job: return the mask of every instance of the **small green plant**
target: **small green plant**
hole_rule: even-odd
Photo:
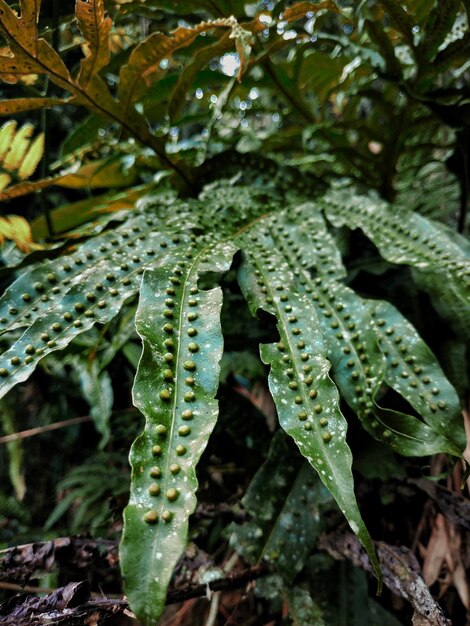
[[[68,104],[84,106],[101,121],[84,132],[88,142],[101,123],[137,140],[143,148],[123,140],[116,148],[120,168],[131,153],[145,173],[156,163],[173,173],[168,185],[158,181],[130,191],[138,201],[112,218],[103,218],[98,229],[81,231],[82,241],[47,261],[22,260],[30,266],[9,285],[0,301],[0,329],[4,350],[0,358],[0,395],[32,376],[36,367],[55,352],[81,349],[79,336],[112,323],[139,294],[135,325],[143,345],[133,388],[133,402],[145,417],[145,429],[131,447],[131,496],[125,512],[120,557],[126,592],[131,608],[143,625],[155,624],[162,612],[173,568],[187,542],[188,521],[196,506],[196,467],[218,418],[217,393],[224,339],[220,321],[223,294],[219,280],[232,268],[251,314],[270,318],[277,340],[259,346],[280,426],[297,445],[298,453],[286,471],[293,486],[288,495],[287,514],[307,502],[314,488],[317,507],[331,495],[368,554],[379,582],[382,578],[374,547],[356,502],[347,430],[361,427],[380,443],[405,456],[418,457],[443,452],[458,459],[466,446],[459,397],[417,329],[391,302],[379,297],[382,277],[379,270],[367,290],[355,287],[347,238],[359,229],[384,268],[406,272],[410,297],[418,290],[428,295],[439,315],[466,345],[469,340],[470,265],[467,241],[406,203],[407,185],[403,183],[407,165],[422,172],[422,152],[411,162],[404,137],[421,114],[423,131],[438,122],[423,113],[432,89],[430,68],[459,64],[469,36],[443,44],[462,8],[457,1],[444,17],[439,2],[428,19],[416,16],[426,34],[420,40],[409,12],[392,0],[365,7],[365,22],[349,8],[339,8],[331,2],[279,4],[277,12],[261,11],[247,18],[243,2],[230,2],[230,14],[211,14],[212,3],[189,2],[174,11],[206,18],[196,23],[182,23],[169,35],[157,31],[131,48],[113,93],[103,77],[110,62],[109,41],[112,25],[100,0],[77,0],[76,15],[84,56],[75,72],[37,31],[39,3],[21,1],[19,17],[0,0],[0,31],[10,46],[9,55],[0,58],[0,72],[11,75],[42,74],[69,96],[20,98],[0,102],[4,114]],[[233,49],[238,52],[240,89],[262,89],[262,80],[272,77],[265,92],[289,100],[295,123],[309,122],[290,166],[252,153],[223,152],[213,159],[204,159],[211,131],[219,134],[220,143],[249,143],[251,138],[234,124],[224,132],[218,120],[237,85],[233,77],[219,94],[204,135],[193,138],[186,163],[173,153],[165,116],[154,134],[150,129],[155,109],[163,107],[173,125],[196,106],[188,95],[194,82],[207,80],[205,65]],[[250,560],[269,559],[290,582],[306,560],[317,531],[303,519],[286,562],[279,560],[280,543],[270,534],[271,544],[246,546],[247,527],[233,529],[232,543]],[[282,36],[285,25],[319,14],[319,36],[343,48],[343,57],[309,49],[308,29],[298,35],[297,66],[285,56],[276,64],[275,56],[292,38]],[[400,91],[410,97],[410,109],[402,108],[397,142],[383,135],[378,162],[371,159],[371,146]],[[343,117],[344,134],[337,135],[325,104],[330,94],[351,98]],[[87,502],[101,496],[86,489],[88,470],[71,475],[62,487],[78,487],[84,500],[78,512],[85,517]],[[360,91],[382,99],[366,125],[353,114],[365,102]],[[266,481],[258,477],[247,496],[247,508],[256,518]],[[334,32],[335,26],[364,25],[365,44]],[[288,457],[277,439],[269,461],[274,476],[281,471],[274,459]],[[269,126],[255,149],[274,147],[276,129]],[[74,498],[73,490],[49,519],[50,526]],[[94,382],[129,335],[91,375]],[[180,76],[166,68],[181,58],[186,62]],[[278,139],[286,143],[292,120],[287,119]],[[163,105],[153,93],[173,86]],[[53,180],[31,182],[28,190],[52,184]],[[103,208],[109,208],[121,198],[104,197]],[[348,75],[345,68],[354,55],[359,60]],[[280,31],[267,43],[266,27]],[[310,167],[315,144],[318,148],[317,165]],[[334,151],[335,164],[328,166],[327,151]],[[100,423],[100,433],[106,438],[110,426]],[[125,3],[115,14],[125,22]],[[199,33],[208,33],[209,45],[198,40]],[[235,114],[227,108],[225,119],[232,124]],[[22,194],[26,189],[20,181],[13,193]],[[148,3],[148,12],[166,3]],[[443,140],[455,140],[450,129]]]

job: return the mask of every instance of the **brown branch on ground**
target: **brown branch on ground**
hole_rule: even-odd
[[[415,612],[414,623],[424,626],[451,626],[451,622],[445,617],[441,608],[433,598],[421,575],[420,567],[413,553],[406,546],[392,546],[384,542],[379,541],[375,544],[385,585],[395,594],[404,598],[411,604]],[[330,555],[339,560],[346,559],[368,572],[372,572],[372,567],[368,556],[356,537],[349,533],[332,533],[321,537],[319,547],[327,551]]]
[[[69,584],[44,597],[17,595],[0,605],[0,625],[10,626],[43,626],[53,623],[58,626],[100,625],[113,624],[113,626],[135,626],[135,621],[131,619],[131,615],[127,602],[123,599],[114,600],[106,598],[92,599],[87,582]],[[268,573],[268,566],[262,565],[242,570],[206,584],[186,584],[169,590],[167,598],[167,604],[182,602],[192,598],[205,597],[211,592],[232,590],[240,588]]]
[[[118,549],[117,542],[84,538],[72,538],[66,537],[44,542],[38,542],[10,548],[0,551],[0,581],[13,581],[17,583],[26,583],[37,571],[50,572],[54,566],[81,569],[89,567],[92,562],[100,562],[111,568],[118,563]]]

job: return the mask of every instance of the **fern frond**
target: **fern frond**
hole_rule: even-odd
[[[145,211],[131,218],[112,232],[106,232],[91,239],[81,246],[73,254],[41,264],[18,278],[6,291],[0,301],[0,326],[2,334],[26,326],[24,334],[7,350],[0,356],[0,394],[4,395],[14,385],[27,379],[42,358],[53,351],[64,348],[79,334],[91,328],[96,323],[107,323],[117,314],[126,300],[137,292],[140,284],[140,277],[146,267],[161,263],[168,249],[186,245],[190,241],[189,235],[170,225],[174,217],[163,197],[159,212]],[[155,231],[153,227],[159,218],[163,221],[166,216],[167,228]]]
[[[254,315],[260,307],[276,317],[280,340],[279,344],[266,344],[261,347],[262,361],[270,365],[269,386],[275,402],[281,426],[294,440],[301,452],[315,469],[336,500],[342,512],[366,549],[379,579],[380,571],[370,537],[359,512],[353,488],[353,479],[351,470],[352,456],[346,441],[346,421],[340,410],[337,388],[329,376],[330,364],[326,357],[326,352],[315,309],[306,296],[296,292],[294,276],[282,255],[278,254],[273,240],[262,223],[242,238],[242,245],[245,255],[240,271],[240,286]]]
[[[457,453],[465,447],[465,436],[461,429],[461,410],[458,395],[445,376],[435,357],[412,325],[389,303],[383,301],[376,303],[372,311],[379,340],[379,344],[387,363],[385,377],[387,383],[404,397],[435,433],[441,434],[440,445],[444,444],[442,438],[450,442]]]
[[[229,269],[236,247],[231,242],[214,246],[189,246],[186,253],[172,259],[171,263],[145,273],[136,320],[137,329],[145,344],[134,385],[134,402],[147,418],[145,431],[134,443],[131,450],[132,486],[130,501],[125,513],[125,525],[121,547],[121,561],[126,580],[126,592],[139,619],[147,624],[155,623],[164,608],[166,592],[174,566],[186,543],[188,520],[196,505],[195,493],[197,486],[195,467],[217,420],[218,406],[215,396],[218,386],[223,340],[219,319],[223,293],[219,287],[206,291],[198,290],[199,274],[209,271],[223,272]],[[140,536],[138,546],[134,540]]]
[[[131,450],[132,486],[122,547],[123,572],[133,609],[144,624],[154,623],[162,610],[173,567],[185,543],[189,516],[195,507],[195,466],[217,419],[216,394],[222,345],[220,324],[221,288],[202,291],[197,282],[205,272],[226,272],[237,249],[243,251],[238,276],[241,289],[254,315],[260,308],[275,317],[280,341],[261,346],[262,361],[270,367],[269,384],[281,424],[336,500],[355,533],[366,548],[379,575],[372,543],[356,503],[351,465],[352,457],[346,441],[347,424],[339,406],[339,391],[369,433],[401,454],[424,455],[443,451],[459,456],[463,447],[463,429],[458,416],[458,399],[430,351],[407,321],[389,304],[366,300],[344,285],[347,275],[335,237],[330,232],[323,213],[337,226],[361,227],[389,261],[408,264],[422,276],[442,272],[449,285],[453,279],[465,303],[467,248],[444,228],[408,211],[397,212],[376,199],[336,189],[312,201],[306,201],[293,169],[260,158],[263,171],[255,170],[251,154],[242,157],[253,169],[239,176],[240,167],[229,154],[227,173],[250,185],[223,180],[205,186],[198,199],[177,200],[160,192],[140,202],[140,206],[111,231],[105,229],[70,253],[32,268],[9,287],[0,302],[0,323],[6,343],[11,336],[12,344],[0,358],[0,393],[27,378],[44,355],[68,345],[78,334],[115,318],[125,301],[141,290],[136,326],[145,344],[134,387],[134,401],[146,417],[146,428]],[[418,415],[409,415],[378,405],[386,383],[412,404]],[[456,255],[447,262],[444,255]]]
[[[304,565],[318,537],[322,524],[319,512],[321,505],[331,500],[331,495],[322,484],[308,462],[294,456],[288,439],[282,431],[278,431],[272,441],[267,459],[253,479],[242,501],[243,506],[252,517],[249,521],[241,525],[231,525],[230,545],[249,562],[255,564],[263,560],[275,564],[276,569],[287,583],[291,583]],[[289,532],[295,526],[300,532]]]
[[[359,418],[364,428],[376,439],[405,455],[416,456],[425,456],[444,450],[458,456],[464,447],[452,444],[452,438],[445,435],[438,436],[434,428],[428,426],[416,417],[388,409],[384,411],[377,403],[377,397],[385,381],[386,363],[377,343],[370,306],[354,292],[341,284],[317,279],[316,284],[311,286],[313,290],[312,300],[317,307],[321,325],[329,348],[328,355],[333,367],[332,375],[343,397]],[[396,385],[396,391],[402,392]]]
[[[441,229],[423,216],[406,210],[400,210],[382,201],[366,196],[353,195],[349,190],[334,190],[325,195],[325,212],[328,219],[336,226],[347,226],[352,229],[360,228],[364,233],[377,247],[382,257],[393,263],[412,266],[419,279],[425,278],[428,283],[432,282],[435,290],[452,306],[446,315],[457,334],[468,325],[468,315],[463,313],[470,303],[470,260],[462,248]],[[465,335],[466,340],[470,339],[470,335]]]

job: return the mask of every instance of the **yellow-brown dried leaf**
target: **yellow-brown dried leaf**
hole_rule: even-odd
[[[282,16],[282,20],[289,22],[295,21],[304,18],[307,13],[314,12],[325,9],[333,12],[340,13],[340,11],[336,4],[330,0],[324,0],[324,1],[317,3],[305,1],[299,2],[288,8],[284,12]]]
[[[175,52],[192,44],[199,34],[217,28],[233,28],[237,23],[235,18],[231,17],[203,22],[193,27],[179,27],[169,35],[154,33],[138,45],[132,52],[127,63],[121,70],[118,91],[118,96],[123,105],[123,113],[127,117],[133,103],[137,102],[141,96],[153,81],[155,75],[160,76],[160,65],[163,60],[169,60]]]
[[[0,244],[3,245],[6,240],[13,241],[20,250],[27,253],[33,249],[40,249],[42,246],[33,242],[31,231],[31,228],[27,220],[22,217],[14,215],[10,215],[5,217],[0,217]]]
[[[17,125],[15,121],[8,121],[0,129],[0,163],[1,169],[6,170],[7,176],[3,176],[1,188],[3,191],[9,183],[13,174],[22,181],[29,178],[34,172],[43,155],[44,149],[44,133],[39,134],[33,142],[30,141],[34,131],[33,124],[25,124],[17,132]]]
[[[93,76],[99,73],[102,69],[108,65],[110,58],[110,30],[112,25],[112,21],[109,17],[105,17],[105,13],[104,0],[76,0],[76,15],[81,32],[86,41],[82,46],[85,57],[81,62],[79,75],[77,81],[82,86],[86,88]]]
[[[33,124],[24,124],[19,130],[14,137],[7,153],[6,154],[1,167],[9,172],[17,170],[21,167],[24,158],[30,144],[30,139],[34,130]]]
[[[0,116],[12,115],[23,112],[52,107],[53,106],[67,104],[69,101],[56,98],[12,98],[14,99],[0,100]]]

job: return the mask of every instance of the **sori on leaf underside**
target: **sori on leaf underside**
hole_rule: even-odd
[[[223,292],[219,286],[203,290],[199,279],[208,272],[221,275],[231,267],[235,253],[241,253],[237,281],[253,315],[263,311],[275,317],[279,340],[260,346],[261,359],[269,368],[269,385],[276,407],[281,428],[290,436],[333,497],[369,555],[378,578],[380,573],[372,542],[357,505],[351,468],[352,455],[346,441],[347,423],[340,406],[343,400],[370,435],[402,455],[423,456],[441,452],[460,458],[466,442],[458,397],[435,357],[412,324],[389,302],[365,298],[350,288],[337,239],[338,228],[361,229],[389,264],[410,266],[416,285],[446,303],[446,317],[459,335],[468,341],[470,330],[465,314],[470,300],[470,266],[467,251],[439,225],[415,213],[393,207],[371,195],[359,195],[349,188],[333,188],[314,197],[307,183],[283,185],[292,172],[269,165],[273,172],[248,180],[250,155],[232,160],[229,171],[241,170],[237,182],[226,178],[206,185],[197,199],[180,199],[171,193],[157,191],[141,200],[121,223],[92,236],[69,253],[31,267],[11,284],[0,300],[0,330],[4,351],[0,358],[0,391],[3,396],[16,384],[27,380],[41,360],[54,351],[63,350],[80,334],[117,316],[126,302],[140,292],[135,325],[144,345],[134,384],[134,402],[146,418],[145,429],[131,447],[132,483],[121,548],[121,563],[129,605],[143,625],[155,624],[164,607],[167,588],[177,559],[185,547],[189,517],[196,507],[196,466],[218,418],[217,392],[223,344],[220,316]],[[385,405],[387,387],[402,396],[411,413],[401,412]]]

